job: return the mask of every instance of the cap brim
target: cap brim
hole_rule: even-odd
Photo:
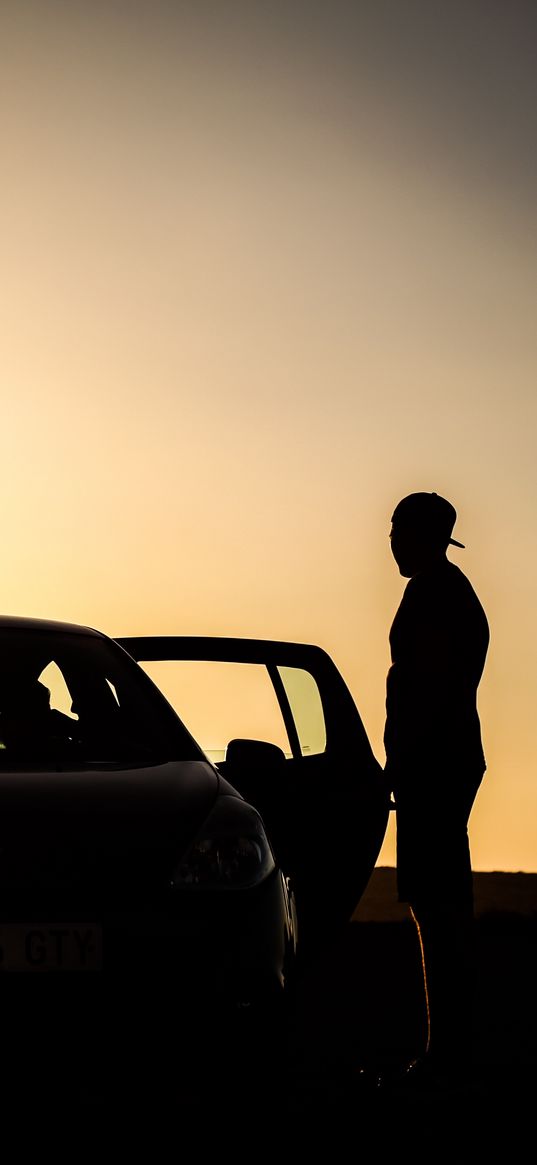
[[[465,548],[465,545],[454,539],[450,538],[449,540],[449,544],[456,546],[460,548]]]

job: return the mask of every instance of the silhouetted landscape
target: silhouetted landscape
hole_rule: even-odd
[[[473,871],[475,914],[478,919],[490,914],[505,913],[536,919],[537,911],[537,874]],[[381,922],[400,921],[409,917],[406,905],[397,902],[396,871],[391,867],[376,867],[367,888],[353,916],[354,921],[369,922]]]

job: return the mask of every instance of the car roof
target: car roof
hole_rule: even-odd
[[[82,625],[38,618],[18,616],[0,615],[0,629],[13,629],[57,632],[67,632],[106,638],[102,633],[93,628]]]

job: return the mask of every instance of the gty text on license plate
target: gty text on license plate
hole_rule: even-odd
[[[0,923],[0,972],[76,972],[99,971],[102,966],[102,927],[97,923],[46,923]]]

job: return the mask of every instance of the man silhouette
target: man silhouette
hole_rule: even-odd
[[[486,615],[467,577],[445,556],[449,544],[465,548],[451,536],[457,513],[450,503],[435,493],[414,493],[400,501],[392,515],[391,549],[402,576],[409,579],[390,631],[391,665],[387,678],[385,735],[386,781],[395,798],[397,825],[397,872],[399,900],[408,902],[418,930],[421,945],[428,1024],[426,1053],[405,1068],[404,1083],[437,1081],[455,1073],[457,1078],[468,1068],[471,1054],[471,931],[473,915],[472,877],[467,827],[470,812],[485,769],[476,696],[490,639]]]

